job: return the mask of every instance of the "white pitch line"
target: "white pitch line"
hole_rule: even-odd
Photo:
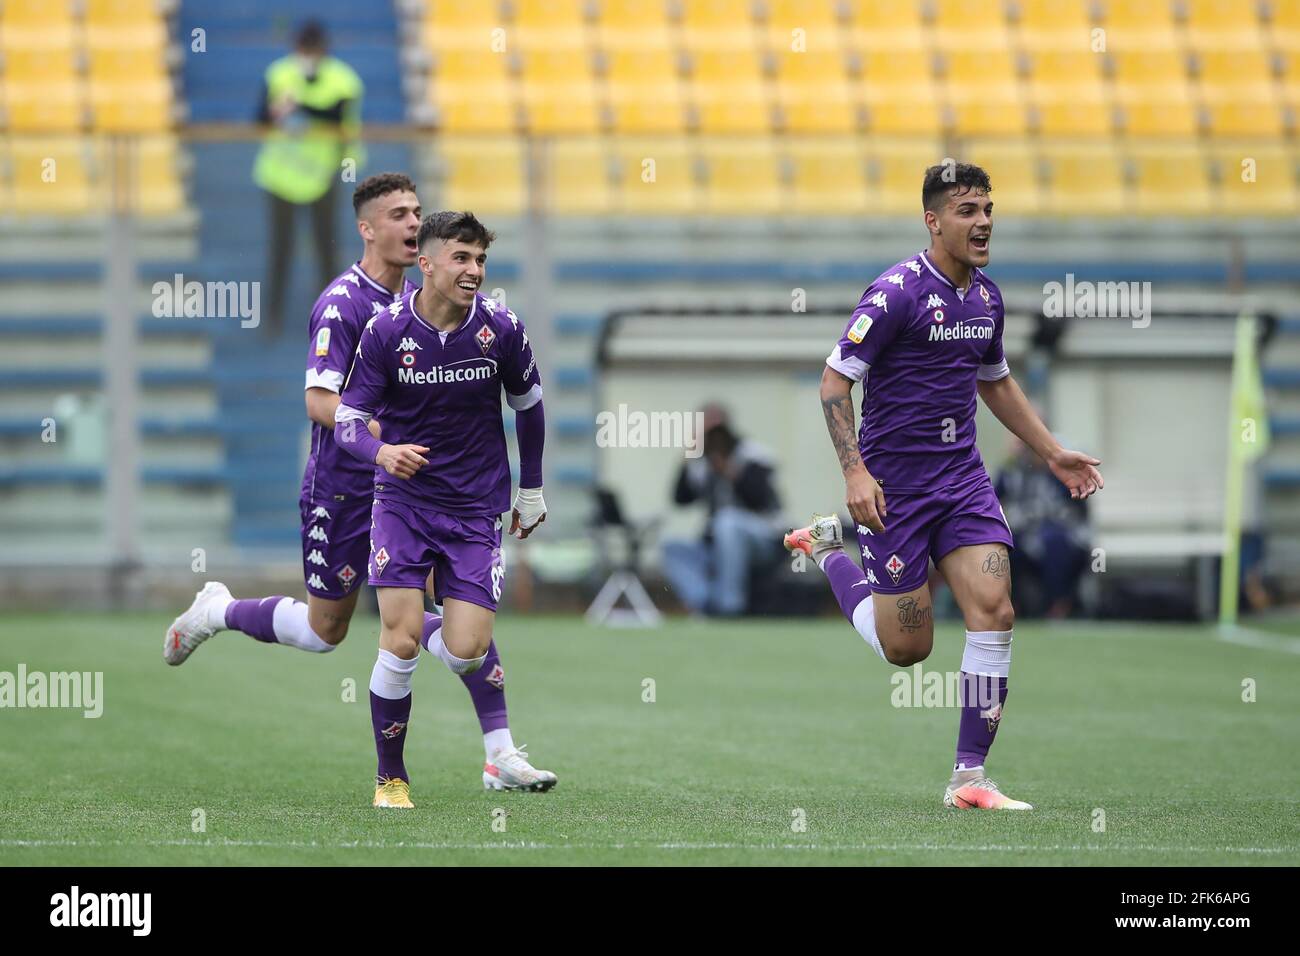
[[[923,843],[909,844],[836,844],[656,843],[576,843],[552,844],[526,841],[494,843],[377,842],[367,841],[324,843],[313,841],[184,840],[140,841],[68,841],[0,839],[0,847],[162,847],[308,849],[381,849],[462,850],[747,850],[852,851],[881,851],[1064,852],[1165,852],[1267,854],[1300,853],[1300,847],[1192,847],[1149,845],[976,845]]]
[[[1226,642],[1262,649],[1278,651],[1300,655],[1300,638],[1293,638],[1267,631],[1237,626],[1221,628],[1218,633],[1219,639]]]

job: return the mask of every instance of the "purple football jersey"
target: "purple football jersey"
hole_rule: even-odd
[[[395,479],[380,468],[374,468],[375,497],[460,516],[500,515],[509,508],[511,479],[501,409],[502,388],[511,407],[518,411],[533,407],[542,397],[541,377],[522,321],[494,300],[478,294],[459,327],[442,334],[416,312],[416,292],[411,292],[367,325],[342,394],[342,406],[364,416],[377,416],[382,423],[384,443],[425,445],[427,464],[410,480]]]
[[[402,292],[395,295],[366,275],[358,262],[334,280],[319,296],[311,312],[305,388],[319,387],[340,394],[352,362],[360,336],[369,320],[417,287],[404,277]],[[331,430],[313,422],[310,453],[303,478],[302,492],[308,501],[316,502],[372,496],[373,492],[373,469],[337,447]]]
[[[859,446],[865,464],[886,492],[929,492],[984,468],[975,444],[976,380],[997,380],[1009,374],[1002,347],[1004,315],[1000,291],[978,267],[973,270],[969,288],[960,292],[923,251],[889,269],[869,285],[827,364],[851,380],[865,382]]]

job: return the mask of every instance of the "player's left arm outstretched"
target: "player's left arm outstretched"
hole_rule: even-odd
[[[1104,487],[1103,478],[1096,466],[1101,464],[1100,460],[1084,453],[1063,448],[1039,417],[1012,376],[1008,374],[994,381],[982,380],[978,381],[978,392],[985,404],[1006,428],[1023,441],[1046,462],[1053,473],[1069,490],[1072,498],[1082,500]]]
[[[545,424],[540,373],[523,324],[512,312],[506,312],[513,328],[504,343],[501,372],[507,402],[516,413],[516,433],[520,462],[519,486],[513,506],[509,533],[521,540],[527,538],[545,520],[547,511],[542,492],[542,464],[545,435]]]

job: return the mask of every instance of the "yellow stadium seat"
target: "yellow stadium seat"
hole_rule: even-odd
[[[170,81],[165,79],[93,83],[89,86],[93,126],[99,131],[120,133],[161,131],[172,125],[172,98]]]
[[[1031,81],[1060,86],[1076,84],[1087,86],[1102,82],[1104,55],[1086,50],[1067,51],[1058,49],[1043,51],[1034,49],[1027,52],[1028,74]]]
[[[1186,23],[1188,44],[1195,49],[1214,50],[1232,49],[1241,50],[1263,48],[1263,37],[1258,18],[1258,3],[1235,0],[1182,0],[1186,11]]]
[[[765,133],[771,130],[771,106],[769,93],[761,76],[759,59],[754,49],[724,49],[709,47],[696,50],[692,55],[692,91],[700,130],[707,133]]]
[[[891,141],[883,139],[872,139],[867,148],[867,158],[869,173],[869,208],[882,214],[915,215],[918,219],[922,216],[921,191],[926,169],[943,161],[945,154],[939,142],[927,140],[909,140]]]
[[[948,104],[951,110],[953,132],[960,136],[969,137],[996,136],[1022,136],[1028,131],[1028,113],[1026,103],[1019,85],[1010,85],[978,89],[949,85],[947,89]]]
[[[1037,130],[1043,137],[1074,136],[1108,136],[1114,127],[1113,109],[1103,84],[1099,81],[1088,85],[1054,85],[1034,83],[1029,86],[1029,101]]]
[[[994,203],[995,219],[1031,215],[1041,212],[1044,201],[1041,185],[1036,151],[1019,142],[971,140],[959,160],[976,163],[989,173],[992,190],[990,196]]]
[[[444,50],[435,55],[433,82],[435,86],[439,84],[471,86],[480,83],[507,82],[510,77],[510,59],[505,56],[453,50]]]
[[[727,139],[705,140],[702,149],[702,159],[705,172],[704,211],[710,214],[731,216],[740,215],[768,215],[780,212],[783,205],[783,191],[775,146],[771,138],[753,139]]]
[[[1090,0],[1018,0],[1017,38],[1025,50],[1061,50],[1082,52],[1090,50],[1092,26],[1090,12]]]
[[[1282,137],[1284,130],[1282,106],[1272,85],[1261,84],[1254,87],[1236,87],[1224,90],[1207,92],[1205,107],[1210,135],[1218,139],[1249,137]]]
[[[85,43],[92,56],[99,50],[131,51],[134,55],[153,58],[160,66],[165,63],[167,39],[166,27],[159,19],[130,24],[126,26],[87,24],[85,31]]]
[[[646,31],[660,31],[668,29],[668,5],[666,0],[600,0],[598,7],[598,20],[603,30],[618,31],[631,35]]]
[[[146,216],[164,216],[176,214],[184,208],[184,196],[179,175],[179,155],[176,140],[169,136],[146,136],[131,141],[134,152],[132,171],[131,194],[133,208],[140,214]]]
[[[841,48],[841,33],[836,0],[768,0],[766,27],[768,46],[775,51],[798,49],[812,50]]]
[[[442,129],[452,132],[477,133],[507,133],[515,131],[518,125],[518,99],[516,83],[508,79],[482,80],[472,77],[467,78],[439,72],[431,84],[431,99],[438,111],[438,124]]]
[[[550,84],[589,84],[594,82],[590,52],[585,46],[566,48],[539,48],[527,51],[522,57],[521,77],[526,89],[530,86]]]
[[[679,137],[637,139],[624,137],[616,140],[613,149],[616,164],[618,187],[615,197],[616,208],[623,213],[639,215],[658,215],[688,214],[699,211],[701,196],[696,177],[696,157],[687,139]]]
[[[547,150],[547,202],[549,209],[558,214],[607,214],[613,207],[613,192],[610,182],[610,164],[607,144],[600,138],[583,137],[579,139],[558,139],[552,142]]]
[[[1014,55],[1009,50],[972,52],[963,50],[950,52],[944,56],[945,72],[945,81],[950,90],[963,92],[985,90],[996,90],[1016,85],[1018,81]]]
[[[585,0],[520,0],[516,13],[513,30],[519,49],[540,49],[572,48],[586,44],[589,39],[589,29],[585,19]]]
[[[160,58],[153,56],[143,56],[134,50],[123,50],[103,47],[90,50],[89,65],[89,74],[92,85],[102,82],[143,82],[164,80],[167,74]]]
[[[522,88],[527,130],[535,135],[593,133],[602,127],[601,111],[595,87],[591,82],[574,83],[526,83]]]
[[[986,27],[1001,28],[1005,27],[1007,19],[1007,3],[1003,0],[933,0],[934,24],[937,29],[965,29],[978,31]]]
[[[92,186],[89,152],[80,138],[66,138],[38,140],[23,138],[14,140],[11,145],[13,172],[13,210],[19,215],[83,215],[103,208],[102,192]]]
[[[85,84],[80,80],[21,82],[17,80],[10,80],[0,85],[4,97],[8,128],[16,132],[74,132],[82,128],[86,119],[86,105]]]
[[[677,81],[679,73],[679,62],[675,51],[666,46],[615,48],[606,52],[606,77],[611,84],[667,84]]]
[[[3,80],[7,82],[30,83],[43,82],[57,83],[74,81],[77,74],[75,53],[72,47],[58,49],[33,51],[12,48],[5,51]]]
[[[786,200],[790,213],[816,215],[862,214],[870,211],[866,172],[866,161],[862,144],[855,139],[836,137],[829,139],[810,139],[790,138],[784,141],[784,152],[790,168],[791,180]]]
[[[1180,52],[1173,50],[1134,50],[1128,49],[1112,54],[1116,84],[1165,85],[1174,85],[1188,82],[1187,58]]]
[[[1198,116],[1186,84],[1172,85],[1136,85],[1117,87],[1117,100],[1125,135],[1138,137],[1194,137],[1199,128]]]
[[[39,27],[62,21],[72,21],[75,4],[72,0],[6,0],[0,11],[0,22],[3,26],[18,25],[29,25]]]
[[[443,167],[442,189],[434,208],[450,208],[497,214],[519,214],[527,208],[527,199],[523,145],[518,138],[487,137],[443,137],[433,144]]]
[[[684,29],[710,33],[720,32],[744,26],[752,26],[755,6],[752,0],[692,0],[682,5],[682,25]]]
[[[842,81],[847,77],[846,65],[843,53],[837,44],[823,49],[810,49],[805,52],[775,50],[772,59],[777,83],[806,84],[831,83]]]
[[[784,127],[787,131],[798,133],[849,133],[859,127],[859,109],[851,86],[843,77],[818,83],[782,83],[778,85],[777,96]]]
[[[1135,146],[1128,151],[1128,157],[1134,168],[1135,179],[1132,196],[1136,211],[1143,214],[1176,216],[1191,215],[1205,215],[1213,212],[1214,205],[1209,183],[1206,157],[1199,145],[1165,145]]]
[[[465,3],[439,1],[432,3],[423,27],[424,44],[433,51],[458,50],[469,53],[499,53],[511,51],[515,48],[513,33],[496,2]]]
[[[1272,85],[1273,71],[1270,59],[1262,49],[1229,51],[1219,50],[1202,50],[1196,56],[1197,78],[1206,95],[1210,96],[1238,87],[1250,87]]]
[[[868,50],[865,54],[863,69],[863,82],[869,88],[897,89],[927,83],[933,80],[935,75],[933,54],[928,50],[918,47],[901,49],[885,48]]]
[[[1211,154],[1219,173],[1215,194],[1217,211],[1231,215],[1268,216],[1295,216],[1300,210],[1300,197],[1296,183],[1296,158],[1278,143],[1256,142],[1212,147]]]
[[[1276,2],[1271,5],[1272,15],[1269,32],[1269,38],[1274,45],[1286,51],[1300,51],[1300,4],[1292,2]]]
[[[1300,103],[1300,45],[1294,50],[1289,50],[1282,53],[1283,73],[1281,79],[1281,88],[1283,97],[1293,108]]]
[[[903,30],[909,32],[920,32],[923,27],[923,13],[926,7],[926,0],[847,0],[846,6],[851,30],[865,31],[881,36],[891,30]]]
[[[613,131],[620,134],[645,134],[684,133],[686,126],[687,103],[684,85],[675,79],[652,83],[611,83],[607,89]]]
[[[868,130],[875,135],[933,137],[939,135],[943,127],[944,112],[939,86],[932,80],[926,80],[895,87],[873,86],[862,85],[859,90],[866,109]]]
[[[1151,37],[1161,34],[1172,35],[1175,29],[1174,14],[1174,0],[1102,0],[1102,21],[1107,30],[1108,42],[1117,33],[1131,37]]]
[[[668,54],[676,60],[679,55],[678,44],[672,32],[665,26],[653,26],[634,32],[618,27],[608,27],[601,25],[593,34],[594,46],[606,56],[611,57],[620,52],[631,54],[641,53],[648,54]]]
[[[136,23],[155,21],[160,17],[160,5],[158,0],[85,0],[85,17],[87,22],[111,24]]]
[[[14,51],[32,54],[47,51],[56,56],[67,50],[75,50],[80,47],[82,34],[80,25],[69,20],[53,20],[43,23],[32,23],[25,21],[0,21],[0,50],[7,56]]]
[[[1110,144],[1086,143],[1065,144],[1049,143],[1043,147],[1042,156],[1047,178],[1042,210],[1047,214],[1075,218],[1120,215],[1130,211],[1124,173],[1124,162],[1116,147]]]

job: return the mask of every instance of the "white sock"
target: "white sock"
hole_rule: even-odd
[[[486,756],[489,762],[501,751],[515,748],[510,729],[502,728],[484,733],[484,743]]]
[[[887,660],[884,649],[877,635],[876,623],[874,617],[874,604],[873,599],[870,595],[856,606],[853,616],[853,625],[858,632],[869,644],[882,660]]]
[[[308,606],[302,602],[286,598],[277,604],[273,613],[273,627],[277,641],[282,644],[296,647],[311,652],[324,653],[333,651],[337,647],[326,642],[316,634],[309,624]]]
[[[378,657],[373,669],[370,682],[370,691],[377,696],[391,700],[400,700],[410,694],[412,677],[419,661],[419,655],[409,660],[402,659],[381,648],[378,652]]]
[[[486,651],[481,657],[470,659],[463,659],[455,656],[447,648],[442,637],[442,629],[441,627],[430,636],[428,649],[443,662],[454,673],[458,675],[470,674],[478,670],[484,662],[487,655]]]
[[[966,644],[962,661],[962,671],[971,674],[981,674],[1005,678],[1009,676],[1013,630],[973,632],[968,630],[966,634]]]

